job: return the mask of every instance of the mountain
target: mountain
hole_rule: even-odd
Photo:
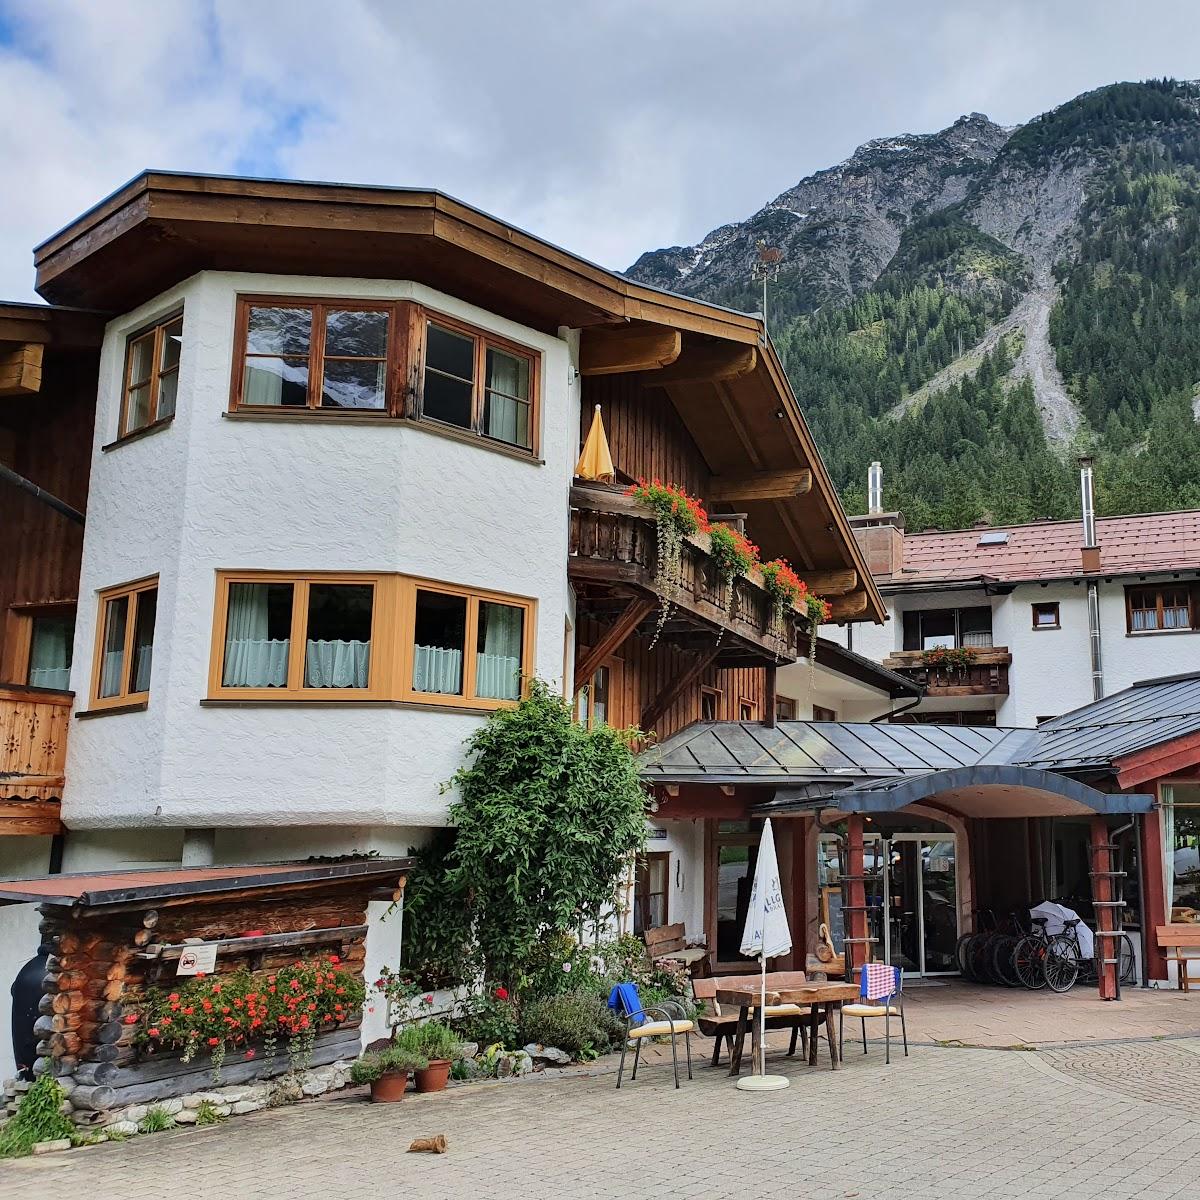
[[[1200,506],[1200,117],[1200,85],[1165,79],[1112,85],[1080,96],[1011,131],[974,112],[937,133],[880,138],[863,145],[845,162],[804,179],[746,220],[716,229],[696,245],[644,253],[626,272],[635,279],[743,309],[761,309],[761,285],[750,277],[760,246],[778,247],[783,257],[769,293],[770,331],[849,510],[864,508],[866,465],[876,457],[885,464],[885,502],[906,512],[910,529],[1071,516],[1077,508],[1074,455],[1097,456],[1097,502],[1103,514]]]

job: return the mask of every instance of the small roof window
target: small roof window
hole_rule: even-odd
[[[978,544],[980,546],[986,546],[1003,545],[1007,544],[1009,536],[1008,531],[1004,530],[991,530],[981,533]]]

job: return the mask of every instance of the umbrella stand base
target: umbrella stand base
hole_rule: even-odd
[[[738,1090],[751,1091],[772,1091],[784,1089],[790,1086],[790,1082],[786,1077],[777,1075],[750,1075],[738,1079],[735,1086]]]

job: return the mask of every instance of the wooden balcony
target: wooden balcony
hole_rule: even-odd
[[[664,589],[658,580],[656,523],[645,507],[616,489],[580,486],[572,487],[568,569],[581,613],[606,621],[636,598],[651,602],[657,608],[665,598],[673,605],[660,640],[702,652],[712,650],[720,667],[751,666],[795,661],[805,653],[805,635],[798,612],[779,622],[773,621],[771,599],[759,578],[736,578],[728,606],[709,558],[707,534],[686,539],[682,549],[680,583],[675,589]],[[648,615],[644,622],[648,629],[657,618]]]
[[[72,693],[0,683],[0,835],[53,835],[61,832],[60,811]]]
[[[1008,671],[1012,660],[1008,647],[978,647],[973,663],[962,667],[946,665],[930,666],[922,661],[923,651],[905,651],[895,652],[884,660],[883,666],[907,676],[924,685],[927,697],[1003,696],[1009,693]]]

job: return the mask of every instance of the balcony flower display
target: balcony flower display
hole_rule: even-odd
[[[786,560],[778,558],[760,565],[764,586],[771,598],[774,621],[779,622],[788,609],[803,609],[808,622],[810,638],[808,658],[811,664],[815,664],[815,652],[819,626],[829,619],[831,611],[827,602],[809,591],[807,584],[798,576]]]
[[[954,672],[963,672],[976,661],[977,655],[975,649],[966,646],[958,648],[940,646],[924,650],[920,659],[924,665],[932,669],[942,669]]]
[[[708,517],[699,500],[675,485],[655,479],[648,483],[643,478],[627,489],[627,493],[653,512],[656,520],[657,544],[657,583],[664,593],[655,634],[650,644],[651,650],[656,645],[673,607],[672,599],[681,583],[682,544],[685,537],[710,530]]]
[[[753,568],[759,565],[759,548],[737,530],[719,522],[709,526],[710,546],[710,559],[722,588],[722,606],[727,615],[731,615],[735,579],[739,576],[747,576]]]

